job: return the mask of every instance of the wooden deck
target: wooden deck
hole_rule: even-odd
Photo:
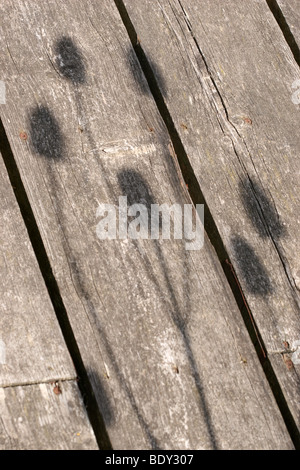
[[[300,74],[299,65],[300,29],[299,0],[222,0],[84,0],[54,1],[3,0],[0,5],[0,193],[1,197],[0,262],[0,449],[110,449],[121,450],[300,449],[300,213]],[[204,243],[200,249],[187,249],[187,240],[122,236],[111,239],[99,238],[100,204],[110,204],[117,209],[126,195],[128,206],[142,203],[149,213],[151,205],[204,205]]]

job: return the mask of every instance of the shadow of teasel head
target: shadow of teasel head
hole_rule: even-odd
[[[242,180],[239,186],[242,203],[246,211],[247,215],[253,226],[261,238],[267,238],[271,236],[277,241],[285,235],[285,228],[280,219],[279,215],[276,210],[275,204],[273,202],[267,195],[262,185],[258,182],[247,177]]]
[[[231,238],[231,244],[238,269],[238,273],[243,278],[249,293],[262,297],[272,294],[273,290],[269,276],[264,266],[252,247],[241,236],[236,235]]]
[[[85,68],[82,55],[81,53],[71,38],[64,35],[61,39],[56,42],[55,46],[56,64],[60,73],[66,78],[70,80],[74,84],[84,84],[86,80],[86,75]]]
[[[153,196],[147,182],[145,180],[138,172],[132,169],[126,169],[119,172],[117,176],[119,185],[121,189],[123,196],[127,196],[128,200],[128,205],[130,206],[134,204],[144,204],[148,210],[151,210],[151,205],[155,203]]]
[[[59,125],[55,117],[46,105],[37,105],[31,112],[29,116],[29,126],[31,142],[34,151],[40,155],[49,159],[53,159],[57,160],[62,158],[64,149],[63,138]]]

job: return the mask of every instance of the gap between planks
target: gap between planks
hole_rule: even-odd
[[[300,68],[300,51],[299,46],[290,27],[280,6],[276,0],[266,0],[267,3],[282,32],[287,43],[290,48],[297,63]]]

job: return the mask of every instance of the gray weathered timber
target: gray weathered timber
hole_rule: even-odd
[[[296,42],[299,49],[300,49],[300,5],[299,0],[277,0],[277,3],[280,8],[286,22]]]
[[[299,300],[300,276],[299,236],[300,230],[299,208],[300,198],[299,181],[300,167],[299,158],[300,140],[299,127],[300,105],[293,102],[293,83],[299,83],[300,73],[289,48],[266,2],[252,0],[212,2],[207,0],[171,1],[162,0],[141,2],[125,0],[125,4],[141,45],[153,70],[170,113],[240,282],[286,399],[296,423],[300,426],[299,348],[300,332]],[[292,355],[284,356],[277,351],[285,351],[285,345],[292,350],[299,349]]]
[[[0,213],[1,226],[0,231],[0,306],[1,310],[0,323],[1,358],[0,363],[0,386],[27,384],[54,380],[75,378],[76,374],[64,341],[43,279],[41,274],[15,197],[0,153],[0,196],[1,200]]]
[[[0,449],[30,449],[39,450],[44,448],[61,449],[96,449],[97,444],[86,414],[84,406],[80,398],[77,383],[63,383],[60,387],[63,393],[58,396],[52,391],[56,386],[44,383],[76,379],[76,373],[65,344],[41,274],[22,218],[0,153],[0,218],[1,222],[0,233],[0,312]]]
[[[77,383],[72,381],[68,381],[57,384],[43,383],[31,385],[0,388],[0,450],[98,450],[93,432],[89,424],[78,388]],[[59,390],[59,394],[53,391]]]
[[[175,156],[117,10],[110,0],[48,2],[7,1],[0,5],[2,23],[0,67],[7,85],[7,104],[1,108],[1,114],[23,182],[29,198],[84,363],[92,383],[114,449],[164,448],[169,449],[285,449],[293,447],[216,255],[207,238],[201,251],[187,251],[182,240],[100,240],[97,236],[100,220],[99,203],[119,205],[119,196],[127,196],[128,204],[143,203],[148,207],[154,203],[191,203],[180,175]],[[28,140],[19,139],[22,130],[28,134]]]

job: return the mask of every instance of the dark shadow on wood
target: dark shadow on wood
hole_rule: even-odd
[[[234,254],[234,258],[238,268],[238,272],[244,280],[248,290],[252,294],[263,297],[269,295],[273,292],[273,289],[267,272],[251,246],[242,237],[235,235],[237,236],[232,237],[231,242]]]
[[[286,230],[282,223],[281,223],[279,215],[273,202],[270,198],[268,198],[261,184],[246,176],[239,184],[240,193],[242,202],[248,216],[253,226],[261,238],[266,238],[270,237],[275,241],[277,241],[285,235]]]
[[[148,220],[150,220],[149,216],[151,213],[151,206],[156,203],[154,199],[149,190],[148,186],[140,174],[133,169],[124,170],[117,175],[119,185],[121,189],[122,195],[127,197],[127,203],[129,207],[135,204],[143,204],[147,208],[148,214]],[[162,217],[159,213],[159,232],[161,235],[162,225]],[[128,223],[136,217],[133,216],[128,216]],[[149,225],[148,230],[149,239],[151,234]],[[118,201],[115,202],[118,204]]]
[[[56,65],[58,70],[63,76],[71,81],[74,85],[79,84],[84,84],[86,81],[86,72],[82,54],[75,44],[71,38],[67,36],[63,36],[63,37],[59,39],[55,45],[54,50],[56,55],[55,60]]]
[[[63,158],[64,150],[64,141],[59,124],[51,110],[45,105],[37,105],[29,114],[28,119],[28,123],[30,142],[34,152],[49,159],[59,160]]]
[[[156,204],[156,203],[144,178],[134,169],[129,168],[121,171],[117,174],[118,182],[123,196],[126,196],[129,207],[134,204],[144,204],[148,211],[148,213],[151,209],[151,205]]]

